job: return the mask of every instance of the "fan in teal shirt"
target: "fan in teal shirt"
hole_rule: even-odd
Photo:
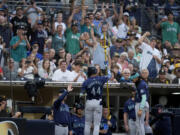
[[[13,48],[11,50],[11,56],[16,62],[20,62],[22,58],[26,58],[27,56],[27,44],[25,40],[22,40],[16,48],[14,48],[11,46],[13,46],[20,40],[19,36],[16,36],[12,37],[12,38],[10,42],[10,46]]]

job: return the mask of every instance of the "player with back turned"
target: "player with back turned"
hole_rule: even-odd
[[[139,79],[134,80],[136,87],[137,91],[136,92],[135,101],[135,105],[136,121],[136,134],[134,135],[145,135],[145,130],[144,125],[148,125],[148,118],[150,116],[146,114],[149,114],[149,105],[147,101],[148,101],[149,93],[147,81],[148,79],[149,73],[147,69],[143,69],[142,71],[141,69],[141,77],[137,78]],[[144,124],[144,122],[146,116],[146,120]]]
[[[82,96],[86,91],[87,95],[86,99],[87,98],[85,106],[85,127],[84,134],[86,135],[90,135],[90,130],[93,123],[94,130],[93,128],[93,135],[99,135],[100,124],[102,116],[102,93],[104,84],[111,78],[111,73],[109,69],[108,70],[108,75],[106,76],[97,76],[97,69],[94,67],[89,67],[88,70],[88,78],[87,80],[83,82],[82,89],[80,96],[82,97]]]

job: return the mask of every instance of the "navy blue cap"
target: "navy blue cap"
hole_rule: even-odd
[[[78,23],[74,22],[73,21],[72,26],[78,26]]]
[[[16,29],[21,29],[25,30],[25,26],[24,25],[20,25],[16,27],[18,28]]]

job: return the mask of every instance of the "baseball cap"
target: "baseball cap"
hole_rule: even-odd
[[[20,25],[16,28],[19,29],[25,30],[25,26],[24,25]]]
[[[120,43],[124,40],[122,38],[118,38],[117,40],[116,38],[116,42]]]
[[[165,75],[166,73],[164,69],[160,69],[159,74],[161,75]]]
[[[123,14],[124,16],[128,16],[129,18],[129,13],[128,12],[124,12]]]
[[[171,62],[167,59],[166,58],[163,62],[163,64],[164,66],[167,62]]]
[[[16,6],[16,11],[20,9],[22,10],[24,9],[20,6],[18,6],[17,8]]]
[[[119,53],[115,52],[114,55],[114,57],[120,57]]]
[[[73,26],[77,26],[79,25],[75,22],[72,23],[72,28]]]

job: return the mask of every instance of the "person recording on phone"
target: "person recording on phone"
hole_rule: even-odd
[[[27,57],[27,50],[30,50],[31,47],[27,38],[25,31],[25,26],[21,25],[22,26],[18,26],[17,31],[17,35],[12,37],[11,42],[10,40],[11,52],[11,58],[13,58],[13,61],[14,59],[16,65],[18,65],[18,64],[22,59]]]

